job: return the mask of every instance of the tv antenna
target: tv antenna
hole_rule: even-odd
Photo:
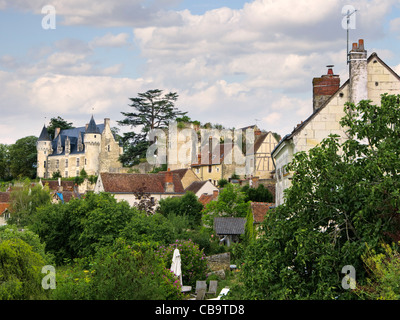
[[[359,10],[355,9],[354,10],[353,12],[350,12],[350,10],[348,10],[346,15],[347,23],[347,29],[346,27],[347,33],[347,54],[346,61],[347,59],[347,64],[349,64],[349,55],[350,57],[349,50],[349,37],[350,21],[350,17]]]

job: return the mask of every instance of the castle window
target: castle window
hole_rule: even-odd
[[[208,172],[211,173],[212,171],[212,167],[210,164],[208,167]]]
[[[79,167],[80,165],[80,158],[77,158],[76,161],[76,166]]]
[[[56,167],[58,170],[59,166],[59,160],[56,160]]]
[[[44,161],[44,168],[46,168],[46,161]]]
[[[65,167],[68,168],[68,159],[65,159]]]
[[[65,178],[68,178],[68,171],[65,171]]]
[[[110,145],[107,146],[107,151],[110,152]]]

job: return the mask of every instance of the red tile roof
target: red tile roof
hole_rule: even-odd
[[[271,206],[272,207],[276,205],[274,203],[258,202],[252,202],[251,204],[251,208],[253,215],[253,219],[254,223],[260,223],[264,220],[265,216]]]
[[[10,192],[0,192],[0,203],[9,203],[10,201]]]
[[[172,174],[172,181],[174,185],[174,193],[184,193],[184,191],[179,174],[170,172],[162,172],[154,174],[144,174],[112,173],[102,173],[100,174],[104,189],[105,192],[116,193],[133,193],[142,191],[146,193],[166,193],[165,188],[165,184],[167,180],[168,174]]]
[[[57,191],[59,187],[59,183],[58,180],[42,180],[42,184],[45,186],[47,184],[50,190]],[[73,191],[74,187],[74,181],[68,181],[62,180],[61,183],[62,188],[63,186],[63,191]]]

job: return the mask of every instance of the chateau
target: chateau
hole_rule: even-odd
[[[59,172],[63,178],[79,176],[82,169],[84,169],[88,175],[98,175],[102,172],[118,172],[122,167],[119,158],[123,151],[119,144],[115,139],[110,127],[110,119],[106,118],[103,124],[97,125],[92,115],[89,123],[84,127],[62,130],[56,128],[54,138],[50,137],[46,126],[44,126],[38,140],[37,145],[38,156],[37,157],[37,178],[51,178],[54,173]]]

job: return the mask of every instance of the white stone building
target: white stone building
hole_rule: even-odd
[[[104,124],[96,125],[93,116],[87,126],[64,130],[56,129],[54,138],[50,137],[46,127],[44,126],[38,140],[37,145],[38,156],[37,157],[37,178],[51,178],[54,172],[59,172],[63,178],[79,176],[81,170],[84,169],[88,175],[97,175],[101,172],[117,172],[123,167],[119,161],[119,157],[123,152],[122,148],[115,139],[110,127],[110,120],[106,117]]]
[[[367,59],[367,52],[364,47],[364,41],[360,39],[358,43],[354,43],[349,54],[349,79],[340,86],[331,68],[328,70],[328,74],[313,80],[314,105],[313,112],[310,116],[282,139],[272,152],[275,167],[276,189],[276,206],[284,203],[284,190],[290,186],[292,174],[286,170],[285,166],[293,160],[293,155],[300,151],[307,151],[317,145],[330,134],[336,134],[340,136],[340,142],[344,141],[347,137],[339,122],[344,115],[344,106],[346,102],[352,102],[356,104],[362,100],[371,100],[373,104],[380,105],[380,96],[385,93],[392,94],[400,94],[400,77],[373,52]]]

